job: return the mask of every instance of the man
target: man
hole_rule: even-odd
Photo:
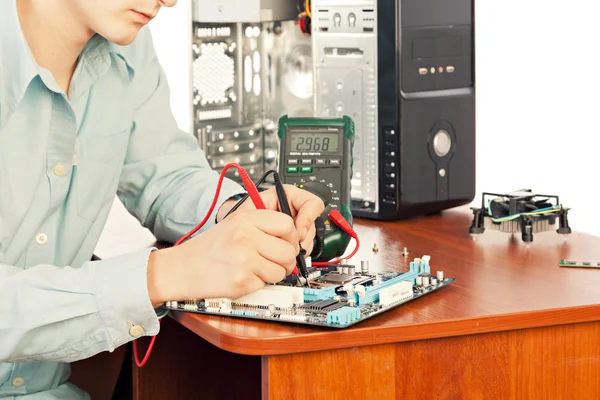
[[[273,190],[261,194],[269,210],[255,210],[250,200],[222,221],[244,190],[233,181],[225,180],[216,209],[203,232],[179,246],[164,250],[149,249],[107,260],[89,261],[116,193],[130,212],[160,240],[174,242],[203,219],[214,196],[218,174],[212,171],[192,136],[178,130],[170,111],[168,85],[156,57],[147,24],[163,6],[174,6],[177,0],[1,0],[0,5],[0,397],[49,398],[88,398],[81,390],[67,383],[69,363],[159,332],[157,310],[165,301],[194,297],[238,297],[262,287],[267,282],[277,282],[293,270],[300,243],[310,252],[314,231],[314,220],[324,209],[320,199],[293,187],[286,188],[295,218],[279,213]]]

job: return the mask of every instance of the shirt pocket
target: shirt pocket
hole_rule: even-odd
[[[82,137],[78,140],[76,165],[77,205],[78,216],[94,223],[103,208],[114,199],[128,147],[130,129],[128,128],[115,134]]]

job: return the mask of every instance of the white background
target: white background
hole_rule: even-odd
[[[563,205],[570,207],[570,224],[574,230],[600,235],[600,211],[594,207],[600,202],[600,100],[600,37],[598,21],[600,6],[595,0],[572,0],[568,2],[545,0],[479,0],[476,5],[477,163],[477,194],[474,203],[480,205],[482,191],[502,193],[522,188],[530,188],[539,193],[559,195]],[[191,123],[191,105],[189,99],[190,78],[189,74],[191,37],[190,29],[190,0],[181,0],[176,7],[163,10],[151,24],[158,56],[165,70],[171,87],[173,113],[182,129],[189,130]]]

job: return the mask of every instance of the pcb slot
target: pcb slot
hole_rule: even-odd
[[[323,309],[324,312],[327,312],[334,311],[345,306],[346,304],[341,302],[337,302],[337,303],[331,305]]]
[[[331,306],[338,302],[337,300],[325,299],[327,300],[323,300],[315,302],[302,306],[301,308],[313,311],[322,311],[326,308]]]

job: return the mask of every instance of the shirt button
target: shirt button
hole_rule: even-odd
[[[39,245],[43,245],[47,243],[48,238],[46,234],[44,233],[39,233],[36,237],[36,241]]]
[[[144,329],[140,326],[139,325],[135,325],[131,327],[129,331],[130,335],[134,337],[138,337],[142,335],[144,333]]]
[[[59,163],[55,166],[54,171],[55,175],[59,176],[63,176],[66,172],[66,169],[64,165]]]
[[[24,381],[25,380],[21,377],[17,377],[12,380],[12,382],[13,386],[17,387],[23,385]]]

